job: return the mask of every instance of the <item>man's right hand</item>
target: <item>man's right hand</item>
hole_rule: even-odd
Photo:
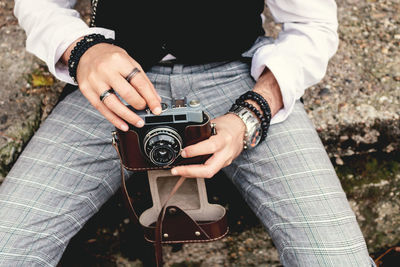
[[[101,43],[91,47],[84,53],[79,62],[77,70],[77,80],[79,88],[82,93],[99,112],[116,127],[124,131],[128,130],[127,122],[141,128],[144,124],[142,119],[123,104],[116,95],[112,94],[101,101],[99,96],[108,89],[113,88],[126,102],[137,110],[141,110],[148,106],[153,113],[157,115],[161,113],[161,99],[154,87],[141,67],[125,50],[117,46],[105,43]],[[76,40],[66,51],[62,57],[62,61],[66,64],[74,46],[80,40]],[[140,71],[128,82],[125,78],[136,66]]]

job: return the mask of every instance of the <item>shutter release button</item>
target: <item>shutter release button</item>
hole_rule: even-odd
[[[200,106],[200,101],[196,99],[194,99],[189,102],[189,106],[193,108]]]

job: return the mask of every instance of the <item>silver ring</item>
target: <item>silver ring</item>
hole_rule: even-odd
[[[105,91],[100,95],[100,101],[103,102],[106,97],[110,96],[110,95],[115,93],[114,89],[109,89]]]
[[[124,78],[130,83],[131,79],[137,74],[141,71],[136,67],[126,76],[128,77]]]

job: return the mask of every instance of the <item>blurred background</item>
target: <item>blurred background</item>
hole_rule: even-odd
[[[337,0],[338,7],[340,44],[338,52],[330,62],[326,76],[321,82],[307,90],[304,99],[307,111],[323,142],[336,169],[366,239],[370,254],[375,258],[389,248],[400,244],[400,47],[400,0]],[[49,113],[56,102],[64,84],[55,80],[41,61],[25,51],[25,34],[12,12],[14,3],[10,0],[0,0],[0,184],[32,135]],[[220,175],[208,182],[209,197],[211,202],[222,203],[229,211],[230,235],[222,240],[207,244],[192,244],[181,247],[164,247],[166,266],[280,266],[277,253],[270,239],[255,217],[249,210],[234,187],[229,184],[225,177]],[[118,193],[100,211],[71,242],[58,266],[141,266],[149,251],[138,242],[134,227],[130,224]],[[276,37],[282,25],[275,24],[266,8],[265,28],[268,35]],[[137,192],[135,197],[140,202],[144,197],[147,186],[143,176],[132,185]],[[78,0],[77,8],[88,23],[91,11],[89,0]],[[383,266],[400,266],[400,259],[393,251],[388,254],[392,259],[386,261]],[[222,196],[217,189],[222,187],[226,188]]]

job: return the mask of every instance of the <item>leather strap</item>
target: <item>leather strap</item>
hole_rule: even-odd
[[[167,205],[168,202],[177,191],[186,179],[185,177],[180,177],[176,184],[175,185],[162,206],[161,210],[156,223],[156,229],[155,234],[156,232],[155,239],[155,244],[154,242],[155,249],[157,266],[162,266],[163,262],[162,261],[162,244],[161,246],[162,238],[162,223],[164,219]]]

